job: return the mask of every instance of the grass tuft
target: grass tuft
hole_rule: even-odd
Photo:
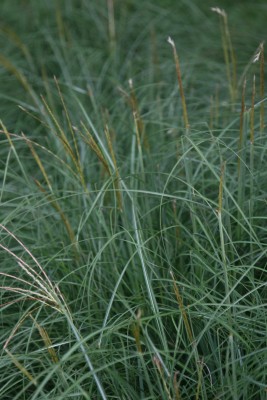
[[[193,0],[177,2],[162,0],[140,2],[107,0],[91,2],[64,1],[18,2],[15,9],[8,0],[2,0],[0,34],[1,47],[0,158],[0,325],[1,358],[0,365],[0,398],[16,400],[83,399],[180,400],[185,399],[266,400],[266,301],[266,217],[265,68],[262,32],[265,22],[264,5],[224,1],[224,8],[212,7],[219,18],[210,18],[210,4]]]

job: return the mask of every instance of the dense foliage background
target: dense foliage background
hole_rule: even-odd
[[[202,1],[66,0],[62,1],[2,0],[0,34],[0,120],[0,234],[1,324],[0,399],[223,399],[266,399],[266,183],[266,155],[264,47],[267,5],[265,1]],[[184,101],[177,79],[181,72]],[[172,42],[180,60],[174,57]]]

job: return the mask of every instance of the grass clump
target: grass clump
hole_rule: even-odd
[[[262,4],[252,5],[259,10],[257,22],[250,20],[251,5],[245,1],[242,7],[225,1],[223,7],[195,2],[144,1],[140,5],[130,0],[119,3],[115,1],[83,2],[74,1],[18,2],[15,14],[8,1],[4,0],[2,8],[5,23],[0,28],[2,52],[0,58],[2,85],[0,110],[1,176],[0,198],[1,374],[0,397],[4,399],[198,399],[266,399],[266,245],[265,92],[264,47],[260,27],[264,25]],[[252,35],[242,21],[255,27]],[[24,9],[28,17],[15,18]],[[217,26],[219,16],[222,31]]]

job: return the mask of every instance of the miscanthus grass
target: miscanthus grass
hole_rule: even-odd
[[[5,0],[2,5],[0,72],[1,76],[0,131],[0,273],[1,319],[0,398],[16,400],[57,399],[223,399],[267,399],[266,292],[266,203],[265,72],[264,43],[260,27],[265,25],[262,3],[257,4],[258,20],[250,19],[251,5],[245,2],[241,9],[226,0],[223,6],[196,2],[144,1],[55,2],[17,2],[16,10]]]

